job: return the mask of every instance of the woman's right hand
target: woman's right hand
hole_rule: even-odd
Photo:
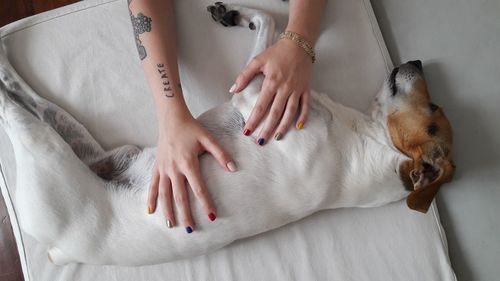
[[[197,120],[193,118],[189,112],[175,116],[175,120],[160,121],[159,137],[154,168],[149,192],[148,205],[148,212],[152,213],[156,210],[158,195],[161,202],[161,207],[166,219],[167,227],[173,227],[176,223],[174,212],[174,202],[178,212],[177,216],[181,223],[186,229],[187,233],[191,233],[194,229],[194,224],[189,203],[189,197],[186,182],[189,183],[194,195],[202,205],[207,217],[212,221],[216,219],[216,210],[200,172],[199,156],[206,151],[213,155],[221,166],[226,170],[232,172],[236,171],[236,166],[229,156],[214,138]]]

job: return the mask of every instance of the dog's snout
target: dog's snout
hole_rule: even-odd
[[[421,60],[414,60],[412,61],[408,61],[408,64],[410,64],[414,66],[420,71],[424,70],[423,69]]]

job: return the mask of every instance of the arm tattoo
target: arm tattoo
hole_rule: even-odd
[[[140,59],[143,60],[145,59],[147,55],[145,47],[142,44],[141,40],[139,39],[139,35],[146,32],[150,32],[151,30],[151,24],[152,20],[151,18],[144,15],[144,14],[140,13],[136,16],[133,15],[129,7],[130,16],[133,28],[134,35],[136,44]],[[132,0],[128,0],[128,1],[129,6]]]
[[[174,97],[174,93],[173,93],[169,79],[167,75],[165,66],[161,63],[158,63],[157,66],[157,70],[159,74],[162,81],[163,91],[164,95],[169,98]],[[180,84],[179,82],[179,86],[180,88]]]

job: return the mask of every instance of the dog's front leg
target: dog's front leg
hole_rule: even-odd
[[[262,52],[273,43],[275,28],[275,24],[273,18],[264,12],[259,10],[239,6],[225,5],[218,2],[213,6],[209,6],[208,10],[212,15],[215,20],[220,22],[225,26],[233,26],[235,25],[248,28],[256,31],[256,40],[249,59],[249,62],[256,56]],[[232,104],[240,111],[243,116],[245,121],[249,118],[251,112],[256,102],[262,86],[263,79],[263,75],[258,75],[248,84],[246,88],[239,93],[234,95],[232,99]]]

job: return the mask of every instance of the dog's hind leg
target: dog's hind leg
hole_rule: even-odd
[[[70,227],[78,228],[70,222],[80,219],[82,213],[96,219],[92,222],[96,229],[106,229],[110,223],[98,212],[102,211],[109,212],[109,204],[105,199],[107,195],[106,182],[98,177],[77,157],[72,148],[61,136],[54,127],[54,123],[44,122],[37,111],[43,109],[34,96],[26,95],[23,91],[31,91],[28,87],[23,85],[23,81],[11,75],[14,73],[0,64],[0,124],[7,134],[12,144],[14,150],[16,170],[16,209],[22,229],[44,244],[54,245]],[[50,108],[48,102],[42,106]],[[101,241],[94,241],[96,245]]]
[[[4,95],[34,117],[50,125],[72,148],[74,152],[82,161],[88,165],[97,158],[102,157],[105,151],[95,139],[90,134],[83,125],[78,122],[68,113],[56,105],[44,99],[36,94],[19,76],[10,64],[0,49],[0,84]]]
[[[103,179],[110,179],[125,169],[130,159],[141,151],[137,146],[127,145],[106,152],[85,128],[67,112],[56,105],[38,96],[17,74],[0,52],[0,86],[5,96],[22,109],[28,114],[52,127],[61,137],[65,142],[69,144],[76,156],[81,160]]]

